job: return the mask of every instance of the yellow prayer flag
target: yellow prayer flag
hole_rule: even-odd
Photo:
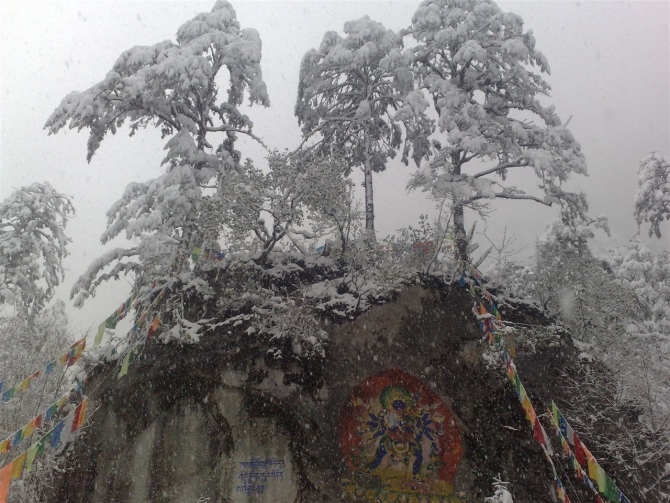
[[[523,396],[522,406],[526,414],[526,418],[530,421],[528,422],[534,423],[535,421],[536,415],[527,395]]]
[[[552,400],[551,406],[552,416],[553,423],[555,423],[556,428],[559,428],[559,412],[557,407],[554,401]]]
[[[23,431],[22,438],[24,438],[24,439],[29,437],[33,434],[34,428],[32,421],[31,422],[23,426],[22,431]]]
[[[5,466],[0,469],[0,503],[6,503],[10,485],[12,477],[13,463],[10,462],[9,464]]]
[[[23,451],[23,453],[13,460],[12,465],[13,465],[11,477],[13,479],[17,479],[22,477],[23,469],[26,458],[27,453]]]
[[[30,379],[29,378],[25,378],[20,384],[20,390],[21,392],[25,392],[28,388],[30,383]]]
[[[597,483],[600,492],[604,492],[606,487],[606,475],[604,471],[600,466],[597,461],[591,453],[585,448],[584,448],[587,459],[588,470],[588,474],[591,479]]]

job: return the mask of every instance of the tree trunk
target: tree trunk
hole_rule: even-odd
[[[454,248],[455,258],[457,262],[465,263],[469,262],[469,249],[465,227],[464,212],[464,207],[462,204],[454,203],[452,211],[453,211],[453,219],[455,231],[454,233],[455,239],[455,244]],[[453,175],[461,175],[461,165],[460,152],[453,152],[452,157]]]
[[[373,190],[371,157],[370,150],[370,143],[369,134],[366,130],[365,135],[365,154],[364,177],[365,199],[365,213],[367,238],[373,242],[375,241],[374,212]]]
[[[469,254],[468,245],[465,227],[464,214],[464,207],[459,204],[453,206],[453,220],[455,232],[454,233],[455,244],[454,249],[455,257],[456,261],[466,263],[469,261]]]

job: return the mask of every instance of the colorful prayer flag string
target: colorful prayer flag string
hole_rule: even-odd
[[[551,445],[517,373],[511,354],[513,350],[499,332],[502,327],[502,319],[491,295],[478,280],[481,276],[473,265],[468,265],[468,271],[475,277],[474,281],[462,275],[458,282],[463,287],[467,287],[474,300],[473,313],[478,320],[490,343],[502,352],[507,369],[507,374],[523,407],[526,417],[533,427],[533,437],[544,449],[555,476],[558,501],[570,502],[564,487],[561,483],[550,457],[553,453]],[[616,486],[613,481],[604,471],[590,452],[583,444],[553,402],[549,416],[559,437],[564,452],[569,459],[578,478],[597,495],[597,501],[602,502],[598,492],[614,503],[631,503],[628,499]],[[482,296],[490,305],[488,312],[482,301],[477,301],[473,283],[478,285],[483,292]],[[570,448],[568,443],[574,447],[575,453]],[[586,467],[588,472],[581,467]]]
[[[61,440],[62,433],[66,426],[71,420],[70,432],[74,433],[83,425],[88,405],[88,398],[86,398],[64,419],[60,421],[47,433],[37,441],[31,445],[31,447],[18,455],[15,459],[0,469],[0,503],[6,503],[9,492],[11,481],[22,477],[24,473],[29,473],[37,456],[41,456],[45,452],[45,448],[49,446],[54,449],[57,449]]]
[[[40,428],[42,424],[48,421],[68,403],[71,393],[81,386],[79,382],[73,388],[69,390],[40,414],[34,418],[17,431],[11,434],[0,443],[0,454],[7,453],[25,439],[29,438],[33,435],[34,431]]]
[[[54,372],[56,365],[69,367],[75,364],[81,357],[86,346],[86,339],[85,337],[73,343],[68,351],[46,365],[43,370],[37,371],[27,377],[9,389],[2,393],[0,401],[5,404],[10,402],[13,398],[26,391],[29,387],[31,382],[44,374],[50,374]]]
[[[567,421],[555,403],[552,400],[550,415],[552,424],[566,456],[570,459],[572,467],[578,478],[584,481],[590,479],[597,484],[595,485],[590,482],[587,485],[597,493],[600,493],[613,503],[624,503],[629,501],[627,497],[620,491],[612,479],[605,472],[594,457],[581,441]],[[575,448],[575,453],[572,452],[570,445]],[[588,471],[588,477],[587,474],[582,467],[586,467]]]

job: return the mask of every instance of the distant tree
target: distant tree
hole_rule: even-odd
[[[644,221],[650,223],[649,236],[656,235],[659,239],[661,235],[660,226],[664,220],[670,220],[670,164],[665,157],[654,152],[649,155],[642,160],[638,169],[639,176],[638,181],[639,188],[636,194],[634,213],[639,228]]]
[[[68,196],[59,193],[49,183],[34,183],[16,190],[0,204],[0,303],[14,306],[21,318],[30,318],[43,309],[53,295],[55,287],[59,285],[64,275],[63,260],[68,254],[66,246],[70,240],[65,234],[64,230],[70,216],[74,215],[74,209]]]
[[[44,126],[53,134],[65,127],[90,130],[87,157],[89,161],[107,134],[128,122],[131,136],[140,128],[152,125],[159,128],[163,137],[167,137],[166,173],[150,181],[130,183],[122,198],[108,210],[108,227],[102,237],[103,244],[124,232],[128,239],[139,238],[138,246],[113,249],[94,262],[76,284],[71,294],[79,293],[78,304],[94,292],[100,282],[133,271],[141,282],[180,269],[202,238],[196,225],[204,190],[208,187],[218,188],[224,183],[229,171],[239,164],[240,153],[233,148],[238,133],[253,137],[251,120],[238,110],[246,93],[251,104],[270,105],[261,73],[261,40],[254,29],[241,29],[234,10],[226,0],[218,0],[211,12],[199,14],[179,28],[176,42],[166,41],[150,46],[136,46],[122,53],[107,76],[88,90],[68,94]],[[219,83],[223,75],[228,78],[227,99],[221,101]]]
[[[572,173],[586,174],[586,163],[579,145],[554,112],[554,106],[543,106],[537,98],[548,94],[550,86],[539,74],[550,71],[547,60],[536,48],[532,31],[524,32],[522,19],[516,14],[502,12],[491,0],[425,0],[414,14],[411,25],[405,33],[412,36],[417,43],[412,48],[414,70],[421,86],[430,96],[439,118],[437,125],[444,138],[444,142],[434,142],[437,153],[413,178],[410,186],[432,191],[433,195],[451,199],[454,218],[457,260],[465,261],[469,259],[464,218],[464,208],[481,209],[484,201],[495,199],[529,200],[548,206],[561,204],[563,221],[570,226],[589,221],[585,196],[564,191],[563,184]],[[509,169],[528,169],[539,178],[539,194],[531,194],[505,182]]]
[[[545,309],[558,317],[574,338],[582,342],[605,346],[614,339],[617,331],[621,332],[628,321],[639,310],[639,305],[633,293],[621,285],[607,261],[595,257],[588,247],[588,242],[594,237],[590,226],[582,226],[574,229],[559,220],[552,223],[542,238],[537,242],[535,263],[527,280],[526,285],[532,297],[540,301]]]
[[[427,153],[428,145],[427,137],[431,129],[430,121],[423,113],[430,104],[419,94],[413,94],[413,76],[408,52],[404,52],[401,37],[366,16],[358,20],[344,23],[345,38],[332,31],[326,33],[319,49],[313,49],[304,55],[300,71],[298,96],[295,112],[306,140],[318,134],[318,138],[313,147],[317,153],[345,158],[349,164],[349,171],[355,167],[361,167],[364,174],[366,229],[374,236],[374,209],[372,173],[385,170],[388,160],[394,158],[403,141],[401,122],[405,125],[405,144],[401,158],[407,165],[410,152],[417,165]]]

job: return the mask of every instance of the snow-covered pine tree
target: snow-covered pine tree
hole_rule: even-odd
[[[385,170],[387,161],[395,156],[403,141],[403,122],[405,130],[405,142],[402,157],[406,164],[410,153],[417,165],[428,152],[427,136],[432,129],[431,122],[423,113],[430,104],[420,95],[412,95],[414,77],[410,67],[409,53],[404,52],[401,37],[366,16],[358,20],[344,23],[344,38],[332,31],[326,33],[319,48],[310,50],[303,58],[300,71],[298,97],[295,109],[305,140],[318,135],[318,139],[312,146],[318,154],[343,156],[348,161],[350,168],[361,167],[364,174],[366,228],[374,238],[374,207],[372,173]],[[414,98],[406,101],[408,95]]]
[[[74,286],[72,296],[78,294],[77,305],[93,293],[101,282],[128,272],[135,272],[140,285],[179,269],[202,239],[195,224],[198,218],[204,187],[224,184],[228,173],[239,164],[240,155],[233,146],[238,133],[253,136],[251,122],[239,109],[246,94],[251,104],[270,105],[261,71],[261,39],[254,29],[241,29],[234,10],[226,0],[218,0],[211,12],[199,14],[178,29],[176,42],[166,41],[150,46],[136,46],[122,53],[107,76],[88,90],[69,94],[49,118],[45,127],[54,134],[64,127],[89,130],[88,157],[89,162],[105,135],[128,123],[130,136],[139,128],[152,125],[160,129],[162,136],[170,138],[166,143],[165,174],[149,181],[129,183],[122,198],[108,210],[108,227],[102,237],[103,244],[124,232],[128,239],[139,238],[136,246],[111,250],[94,262]],[[221,76],[228,76],[227,99],[221,99],[219,84]]]
[[[467,261],[468,253],[464,219],[464,207],[479,209],[486,200],[499,199],[530,200],[544,205],[561,204],[564,222],[570,225],[592,220],[587,216],[587,205],[584,195],[564,191],[563,184],[572,173],[587,174],[586,163],[579,144],[554,112],[554,106],[543,106],[537,98],[548,94],[550,86],[540,75],[550,71],[544,54],[536,50],[532,31],[524,32],[522,19],[516,14],[503,12],[492,0],[425,0],[414,14],[411,26],[405,32],[416,40],[413,51],[413,67],[422,88],[430,95],[439,118],[437,124],[444,141],[436,143],[437,153],[413,178],[410,186],[432,191],[435,196],[451,198],[454,218],[457,260]],[[538,195],[504,183],[509,169],[525,169],[533,172],[540,181]]]
[[[660,226],[664,220],[670,220],[670,164],[664,156],[654,152],[649,155],[642,160],[638,169],[639,176],[638,181],[639,188],[636,194],[634,212],[638,227],[644,222],[650,223],[649,236],[656,235],[659,239],[661,235]]]
[[[29,319],[44,308],[53,295],[55,287],[59,285],[64,275],[62,260],[67,256],[66,244],[70,241],[64,231],[69,218],[74,214],[74,209],[69,198],[55,190],[51,185],[45,182],[32,184],[15,190],[9,197],[0,203],[0,304],[7,304],[15,308],[20,317]]]

